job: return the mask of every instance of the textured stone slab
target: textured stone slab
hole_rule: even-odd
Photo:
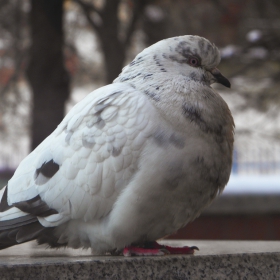
[[[0,280],[15,279],[44,279],[48,280],[59,279],[193,279],[280,279],[280,241],[259,242],[241,241],[198,241],[190,240],[188,241],[164,241],[164,243],[175,245],[196,245],[201,249],[193,256],[173,256],[151,257],[135,257],[91,256],[89,250],[47,250],[41,247],[35,247],[33,243],[23,245],[0,251]]]

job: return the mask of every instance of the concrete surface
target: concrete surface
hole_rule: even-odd
[[[177,246],[182,246],[186,245],[191,246],[196,245],[201,250],[192,256],[185,256],[179,255],[155,257],[133,257],[111,256],[91,256],[90,250],[82,250],[64,249],[56,250],[46,249],[33,243],[24,244],[0,251],[0,280],[17,279],[44,279],[48,280],[61,279],[193,279],[244,279],[248,280],[253,279],[280,279],[280,241],[209,241],[193,240],[183,241],[165,240],[161,243]]]

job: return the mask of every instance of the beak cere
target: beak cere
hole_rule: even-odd
[[[226,87],[230,88],[231,86],[231,85],[228,79],[223,76],[220,71],[216,68],[215,68],[210,71],[212,75],[213,75],[216,80],[216,82],[221,84],[225,86]]]

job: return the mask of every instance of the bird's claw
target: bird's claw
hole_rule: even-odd
[[[123,255],[126,256],[157,256],[173,254],[194,254],[195,250],[199,250],[198,247],[194,246],[188,247],[189,246],[179,247],[174,247],[163,245],[161,245],[156,242],[151,242],[153,243],[149,243],[148,242],[149,246],[145,245],[144,247],[139,247],[129,246],[124,248],[123,251]]]

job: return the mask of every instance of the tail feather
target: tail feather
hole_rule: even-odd
[[[37,238],[41,231],[42,232],[45,228],[38,222],[33,222],[33,223],[23,226],[17,227],[17,228],[0,231],[0,250],[3,249],[7,248],[11,246],[18,245],[18,244],[27,242]]]
[[[14,228],[18,228],[21,226],[27,225],[36,222],[38,222],[38,219],[35,217],[26,213],[26,215],[18,217],[18,218],[2,220],[0,220],[0,231],[10,230]]]
[[[5,186],[0,192],[1,199],[0,208],[0,212],[3,212],[8,210],[13,207],[9,205],[8,206],[7,197],[7,186]]]
[[[51,243],[48,245],[54,246],[54,248],[57,243],[58,238],[53,237],[53,228],[46,228],[39,223],[37,216],[31,214],[23,211],[16,207],[8,204],[7,195],[7,186],[5,186],[0,192],[0,250],[36,239],[41,243]]]
[[[18,242],[16,243],[23,243],[32,240],[36,239],[40,234],[42,232],[46,229],[44,228],[38,221],[33,223],[19,228],[18,232],[17,232],[15,240]]]
[[[55,227],[48,227],[50,228],[45,228],[45,230],[39,235],[37,239],[37,243],[40,245],[45,244],[47,244],[52,248],[66,247],[68,243],[66,241],[65,243],[59,242],[58,243],[59,239],[55,234]]]

